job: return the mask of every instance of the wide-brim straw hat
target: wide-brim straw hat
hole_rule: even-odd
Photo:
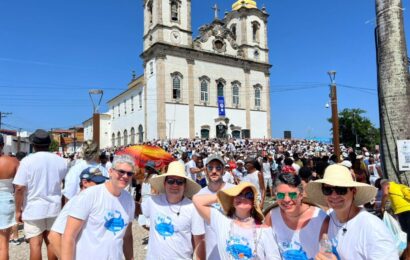
[[[238,196],[241,192],[247,188],[251,189],[254,195],[254,199],[253,206],[259,221],[263,221],[264,217],[262,211],[259,206],[259,202],[257,198],[258,196],[258,192],[256,188],[252,183],[248,182],[241,182],[241,183],[231,188],[218,191],[217,194],[217,198],[225,213],[226,214],[230,213],[229,212],[233,207],[233,203],[234,197]]]
[[[371,185],[354,181],[352,177],[351,172],[345,167],[340,165],[334,164],[336,165],[331,165],[326,168],[323,179],[318,180],[314,181],[308,183],[306,189],[307,196],[310,201],[320,205],[328,207],[327,203],[321,189],[322,185],[324,184],[341,187],[356,188],[356,193],[353,201],[354,205],[358,206],[363,205],[371,201],[375,197],[377,193],[377,189]]]
[[[174,161],[169,164],[167,173],[160,175],[154,177],[150,179],[149,183],[150,183],[152,188],[159,192],[160,194],[165,192],[164,182],[166,177],[170,176],[181,177],[186,179],[186,184],[184,192],[184,196],[190,198],[195,194],[201,189],[201,186],[189,178],[185,175],[185,169],[183,164],[178,161]]]

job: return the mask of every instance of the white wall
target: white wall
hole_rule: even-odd
[[[147,97],[146,101],[147,113],[147,129],[143,130],[147,132],[147,139],[150,140],[157,138],[158,134],[157,129],[157,92],[156,69],[155,60],[149,60],[147,64],[145,71],[146,85]],[[151,61],[153,65],[153,74],[150,73],[150,65]]]
[[[268,138],[267,127],[266,112],[258,111],[251,111],[251,138]]]
[[[173,138],[185,137],[189,137],[189,105],[171,104],[166,104],[166,136]],[[171,124],[171,129],[170,127]]]

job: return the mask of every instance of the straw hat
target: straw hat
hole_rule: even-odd
[[[186,179],[186,184],[184,192],[184,196],[191,198],[195,194],[201,189],[201,186],[196,183],[186,176],[185,173],[184,165],[178,161],[174,161],[169,164],[167,173],[160,175],[154,177],[150,179],[149,183],[150,183],[152,188],[159,192],[160,194],[165,192],[164,182],[166,177],[170,176],[181,177]]]
[[[354,181],[350,172],[346,167],[339,165],[335,164],[327,167],[324,174],[324,178],[322,179],[311,182],[308,183],[306,190],[309,200],[320,205],[324,206],[328,206],[324,196],[321,189],[322,184],[332,185],[330,186],[349,187],[356,188],[357,191],[354,197],[353,203],[357,206],[359,206],[371,201],[375,197],[377,192],[376,188],[370,185]]]
[[[249,188],[253,191],[254,197],[254,201],[253,205],[257,216],[260,221],[263,221],[264,217],[262,211],[259,206],[259,201],[257,200],[258,194],[258,192],[256,188],[252,183],[248,182],[241,182],[241,183],[231,188],[218,191],[217,194],[218,200],[224,211],[227,215],[232,207],[233,209],[233,201],[234,197],[238,196],[244,189]]]

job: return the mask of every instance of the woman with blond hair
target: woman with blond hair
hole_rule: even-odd
[[[257,200],[258,194],[257,190],[254,185],[248,182],[241,182],[240,184],[228,189],[218,191],[217,194],[197,195],[193,196],[193,202],[199,213],[206,222],[211,225],[216,234],[219,254],[222,259],[281,259],[280,253],[276,244],[274,236],[270,228],[263,224],[264,217]],[[218,202],[222,205],[220,209],[212,205]]]

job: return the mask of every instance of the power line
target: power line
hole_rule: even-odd
[[[1,112],[0,110],[0,130],[2,127],[2,118],[4,118],[12,114],[11,112]]]

